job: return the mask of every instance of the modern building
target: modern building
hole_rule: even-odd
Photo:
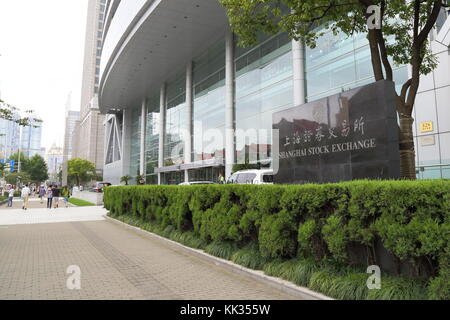
[[[20,150],[26,157],[30,158],[36,154],[41,155],[41,150],[42,128],[42,123],[33,121],[30,126],[21,127]]]
[[[71,110],[72,105],[71,104],[71,94],[69,94],[68,99],[66,103],[65,116],[65,124],[64,147],[64,153],[65,161],[70,160],[72,157],[73,148],[72,143],[72,138],[74,133],[75,127],[76,122],[80,119],[80,112]]]
[[[75,125],[78,120],[79,122],[80,116],[80,112],[78,111],[68,110],[66,114],[65,121],[65,128],[64,149],[64,154],[67,158],[67,160],[73,159],[72,158],[73,147],[72,144],[72,139],[75,128]]]
[[[20,139],[20,127],[17,123],[3,119],[0,119],[0,159],[4,160],[9,158],[13,154],[18,152]]]
[[[72,159],[73,151],[73,140],[76,122],[80,120],[80,112],[71,110],[71,94],[69,94],[68,99],[66,104],[65,121],[65,130],[64,141],[63,154],[62,177],[62,182],[65,186],[67,183],[67,161]]]
[[[47,163],[49,176],[50,181],[58,181],[58,173],[61,171],[64,159],[64,149],[60,147],[56,146],[55,142],[51,147],[48,151],[45,158]]]
[[[217,0],[173,0],[157,1],[138,0],[134,1],[107,1],[106,16],[100,72],[99,101],[100,111],[108,116],[106,120],[104,179],[117,184],[122,175],[146,174],[148,183],[174,184],[189,180],[216,180],[219,174],[224,173],[229,176],[234,164],[247,162],[270,166],[272,158],[272,113],[373,82],[370,52],[366,36],[357,34],[351,37],[327,33],[320,39],[316,48],[306,48],[299,42],[289,39],[288,34],[261,37],[258,44],[249,48],[238,47],[236,38],[230,31],[225,11]],[[415,113],[417,127],[430,121],[434,124],[433,131],[423,132],[416,131],[418,177],[450,177],[449,87],[450,63],[448,52],[450,44],[450,20],[444,12],[433,36],[435,40],[431,44],[441,60],[439,67],[432,75],[424,78]],[[394,71],[396,84],[400,85],[409,78],[409,66],[397,66]],[[437,173],[428,175],[431,169]],[[429,164],[435,167],[422,167]]]
[[[102,53],[102,44],[106,4],[106,0],[89,0],[88,5],[88,9],[85,44],[85,52],[83,70],[80,115],[80,121],[79,126],[76,126],[74,135],[79,141],[74,142],[72,154],[73,157],[86,159],[94,163],[97,169],[98,173],[102,173],[104,162],[104,127],[105,115],[101,114],[98,105],[98,92],[100,69],[100,61]]]
[[[450,11],[444,12],[443,10],[438,20],[436,29],[432,36],[431,48],[439,63],[438,67],[427,76],[422,77],[421,83],[415,105],[414,112],[415,123],[414,132],[415,139],[417,172],[418,178],[426,179],[443,178],[450,179],[450,17]]]

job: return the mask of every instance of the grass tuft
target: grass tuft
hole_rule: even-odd
[[[230,260],[232,256],[237,249],[236,245],[229,243],[225,242],[221,243],[217,242],[212,242],[206,246],[205,251],[206,252],[212,255],[223,259]]]
[[[422,300],[427,299],[426,294],[426,289],[424,285],[418,280],[413,279],[399,278],[387,277],[381,279],[381,289],[377,290],[378,289],[369,290],[369,293],[367,297],[368,300]]]
[[[258,270],[262,270],[264,266],[268,261],[267,259],[261,256],[259,249],[256,244],[251,244],[239,250],[232,255],[231,260],[235,263],[251,269]]]
[[[87,201],[75,198],[69,198],[69,203],[70,203],[77,206],[81,207],[88,206],[96,206],[95,204]]]

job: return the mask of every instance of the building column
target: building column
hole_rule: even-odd
[[[140,126],[141,124],[140,139],[140,175],[146,175],[146,150],[145,146],[146,144],[146,139],[147,117],[147,100],[145,97],[142,102],[141,109],[141,119]]]
[[[164,145],[166,126],[165,127],[166,121],[165,122],[166,114],[166,85],[167,84],[163,83],[160,90],[160,105],[159,138],[159,146],[158,163],[158,167],[163,169],[164,165],[164,152],[165,150]],[[158,182],[159,186],[162,182],[161,175],[161,173],[158,173]]]
[[[234,109],[235,105],[234,101],[235,95],[234,64],[234,40],[233,33],[229,30],[226,35],[226,60],[225,69],[226,73],[225,82],[226,89],[225,110],[225,179],[228,179],[231,175],[233,166],[235,162],[235,111]]]
[[[185,148],[184,153],[185,163],[188,164],[192,162],[192,140],[193,126],[192,122],[193,114],[193,69],[192,60],[187,64],[186,71],[186,107],[187,111],[186,113],[187,119],[187,123],[185,144]],[[185,170],[185,182],[189,182],[189,170]]]
[[[305,69],[305,63],[304,46],[302,41],[292,40],[293,69],[293,78],[294,106],[298,106],[306,103],[306,92]]]

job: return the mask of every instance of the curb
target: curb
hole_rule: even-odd
[[[268,276],[262,271],[258,271],[243,267],[230,261],[210,255],[201,250],[191,248],[177,242],[128,224],[105,215],[106,221],[116,224],[153,240],[157,240],[171,247],[193,255],[203,260],[224,268],[231,272],[249,277],[252,279],[276,289],[284,293],[303,300],[335,300],[331,298],[304,287],[298,286],[290,282],[276,277]]]

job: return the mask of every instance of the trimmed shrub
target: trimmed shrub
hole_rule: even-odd
[[[104,202],[112,217],[125,216],[134,223],[138,223],[183,243],[205,249],[210,253],[256,269],[261,268],[302,285],[308,284],[319,291],[347,298],[351,296],[343,292],[355,290],[355,297],[361,297],[365,294],[358,284],[366,270],[358,271],[353,266],[375,264],[380,266],[384,275],[391,273],[411,278],[422,285],[413,287],[403,282],[388,281],[386,288],[377,293],[369,292],[370,298],[403,297],[419,296],[415,290],[423,287],[422,283],[428,283],[428,297],[435,299],[448,299],[450,230],[450,181],[436,180],[432,181],[359,181],[317,185],[282,185],[266,186],[244,185],[166,186],[132,186],[110,187],[105,189]],[[325,260],[338,264],[335,270],[327,264],[326,270],[314,268]],[[346,270],[346,266],[351,266],[352,272],[334,272],[337,270]],[[346,282],[354,284],[338,293]],[[293,263],[283,263],[284,259],[291,259]]]

